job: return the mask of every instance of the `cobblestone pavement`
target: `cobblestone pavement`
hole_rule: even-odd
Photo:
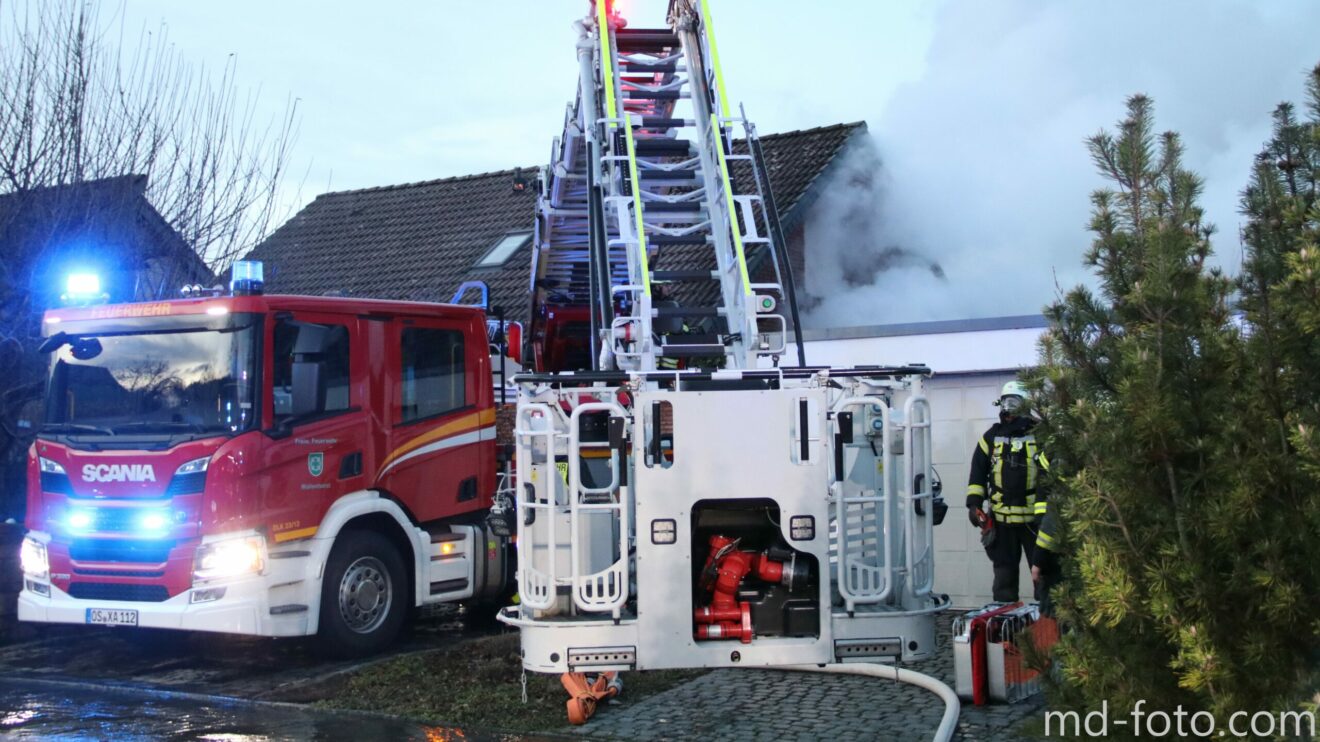
[[[593,737],[647,740],[688,739],[737,740],[748,742],[767,740],[931,740],[945,706],[935,694],[912,685],[873,678],[762,670],[729,670],[718,670],[635,704],[628,704],[626,691],[618,704],[604,706],[586,726],[561,730],[566,733]],[[1017,728],[1026,718],[1040,714],[1044,704],[1039,696],[1015,705],[994,704],[978,708],[964,702],[956,740],[1012,740],[1022,737]],[[952,612],[939,616],[938,631],[939,643],[935,658],[904,667],[933,676],[953,686],[953,666],[950,632]]]

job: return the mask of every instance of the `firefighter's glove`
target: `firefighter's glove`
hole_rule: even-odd
[[[969,523],[976,528],[982,528],[986,520],[986,514],[980,506],[968,506]]]
[[[1045,576],[1052,576],[1058,574],[1060,566],[1057,552],[1038,546],[1034,551],[1032,562],[1032,566],[1039,569],[1040,573]]]

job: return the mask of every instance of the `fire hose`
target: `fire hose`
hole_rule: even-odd
[[[940,724],[933,738],[934,742],[949,742],[955,732],[960,712],[960,700],[954,691],[946,684],[928,675],[890,665],[863,663],[853,664],[812,665],[796,665],[777,667],[771,669],[837,674],[852,674],[894,680],[921,687],[938,695],[945,702],[945,710]]]

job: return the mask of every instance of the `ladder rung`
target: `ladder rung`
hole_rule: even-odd
[[[662,338],[663,344],[670,347],[712,345],[722,345],[722,338],[719,334],[711,333],[677,332],[665,334]]]
[[[727,349],[723,344],[713,345],[686,345],[672,346],[667,344],[661,346],[659,355],[671,358],[698,357],[717,357],[726,355]]]
[[[627,90],[623,92],[623,97],[627,100],[679,100],[684,95],[679,91],[674,91],[670,90],[662,91],[649,91]]]
[[[716,280],[716,275],[714,271],[691,270],[656,270],[651,273],[651,281],[674,281],[676,282],[685,281]]]
[[[682,139],[658,138],[640,138],[635,141],[635,149],[637,154],[643,156],[658,154],[670,154],[677,155],[691,153],[691,145],[690,141]]]
[[[643,207],[645,212],[650,213],[698,213],[702,211],[703,207],[702,203],[697,201],[683,202],[664,202],[655,201],[651,202],[645,202]]]
[[[614,32],[619,51],[650,49],[662,49],[680,46],[679,37],[668,29],[653,30],[649,29],[619,29]]]
[[[648,244],[657,246],[668,245],[703,245],[708,244],[709,240],[707,234],[702,233],[680,236],[666,235],[647,235],[647,240]]]
[[[665,73],[675,72],[679,71],[679,65],[676,61],[660,62],[649,64],[632,60],[627,60],[620,63],[622,71],[626,72]]]
[[[653,308],[653,312],[656,317],[718,317],[721,310],[716,307],[694,307],[672,306],[657,306]]]
[[[646,128],[665,129],[692,126],[696,123],[693,120],[680,118],[644,116],[641,119],[641,127]]]
[[[694,180],[697,172],[689,170],[685,171],[679,170],[672,171],[660,170],[651,170],[642,170],[639,174],[640,180],[647,181],[671,181]]]

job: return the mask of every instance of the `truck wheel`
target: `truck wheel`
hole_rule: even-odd
[[[411,602],[403,561],[394,545],[381,534],[366,530],[345,532],[336,540],[327,563],[323,582],[318,637],[323,650],[332,655],[346,658],[366,656],[382,650],[395,640],[403,624]]]

